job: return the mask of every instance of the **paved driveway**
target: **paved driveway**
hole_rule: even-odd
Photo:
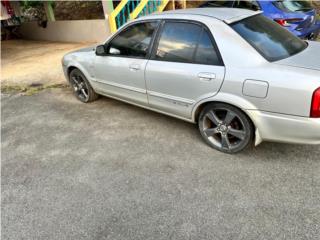
[[[211,239],[242,239],[246,240],[269,239],[320,239],[320,147],[264,143],[257,148],[238,155],[226,155],[210,149],[202,140],[194,125],[110,99],[104,98],[91,104],[82,104],[75,100],[68,89],[51,89],[32,96],[2,95],[2,239],[69,239],[122,239]]]

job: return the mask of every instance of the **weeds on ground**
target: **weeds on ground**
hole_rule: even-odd
[[[20,93],[24,95],[30,96],[38,93],[43,90],[48,89],[61,88],[65,88],[69,86],[65,84],[54,84],[48,85],[36,84],[32,84],[30,85],[7,85],[1,86],[1,93],[12,94]]]

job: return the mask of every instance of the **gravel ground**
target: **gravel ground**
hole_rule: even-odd
[[[2,95],[2,197],[2,240],[29,239],[77,239],[158,239],[243,239],[248,240],[266,239],[315,240],[320,238],[320,147],[267,143],[237,155],[226,155],[209,148],[201,139],[196,127],[191,124],[103,97],[92,104],[83,104],[75,100],[69,89],[51,89],[32,96]]]

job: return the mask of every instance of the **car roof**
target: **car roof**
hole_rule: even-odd
[[[225,22],[227,23],[231,23],[252,16],[256,15],[261,13],[261,11],[254,11],[245,9],[233,8],[222,8],[218,7],[220,8],[196,8],[184,9],[167,11],[160,13],[156,13],[149,16],[156,16],[154,15],[161,16],[170,16],[174,15],[179,16],[180,14],[187,15],[198,15],[212,17]]]

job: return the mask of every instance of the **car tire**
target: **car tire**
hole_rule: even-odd
[[[199,129],[202,136],[206,143],[213,148],[219,151],[226,153],[233,154],[242,151],[248,147],[252,145],[253,140],[254,136],[254,127],[251,121],[242,111],[235,107],[228,104],[218,103],[211,103],[204,107],[199,116],[198,123]]]
[[[84,103],[88,103],[93,101],[97,99],[99,96],[93,89],[89,82],[82,72],[78,69],[74,69],[70,72],[69,77],[69,81],[71,86],[73,90],[73,92],[77,99]]]

